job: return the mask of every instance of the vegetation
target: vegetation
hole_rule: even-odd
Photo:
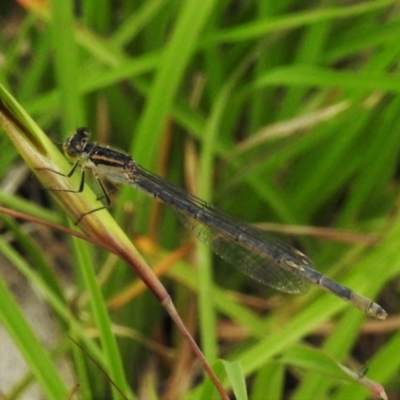
[[[400,110],[398,69],[400,20],[397,2],[388,0],[324,3],[206,0],[199,2],[154,0],[131,2],[86,1],[75,5],[68,1],[36,2],[27,0],[18,5],[9,1],[0,17],[0,83],[24,107],[18,119],[33,134],[25,139],[37,144],[38,154],[67,173],[69,167],[57,148],[30,123],[28,114],[53,142],[63,142],[79,126],[88,126],[94,142],[122,149],[145,167],[245,221],[258,224],[306,253],[322,273],[379,303],[390,314],[385,321],[375,321],[339,299],[314,287],[304,296],[290,296],[259,285],[232,268],[190,237],[172,212],[127,186],[112,194],[111,216],[104,210],[94,214],[113,237],[122,239],[119,225],[166,286],[179,313],[228,392],[238,399],[366,399],[384,387],[390,398],[399,394],[398,292],[400,221],[398,210],[398,159],[400,148],[398,117]],[[47,398],[121,398],[125,398],[201,399],[219,397],[182,335],[164,309],[123,260],[96,246],[70,237],[51,228],[1,215],[0,253],[26,280],[44,302],[53,319],[54,339],[50,346],[37,338],[25,307],[19,305],[7,272],[0,272],[0,320],[27,362],[30,371],[11,387],[0,388],[7,398],[17,398],[36,381]],[[79,207],[99,206],[95,196],[86,188],[83,196],[45,190],[54,183],[78,188],[79,175],[69,179],[37,171],[35,161],[27,161],[40,183],[18,155],[29,158],[28,147],[8,138],[7,91],[0,90],[1,137],[0,204],[50,223],[74,227]],[[68,378],[54,366],[62,358],[73,376]],[[95,181],[87,176],[88,186],[101,195]]]

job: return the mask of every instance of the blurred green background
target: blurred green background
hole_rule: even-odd
[[[256,223],[307,254],[321,272],[380,303],[390,315],[386,321],[374,321],[333,296],[313,287],[305,297],[287,296],[257,284],[211,254],[197,243],[176,262],[169,262],[163,279],[180,313],[211,363],[220,358],[241,366],[241,380],[247,379],[247,395],[236,390],[236,398],[265,399],[364,399],[372,396],[365,386],[344,379],[335,367],[337,361],[356,371],[368,364],[367,377],[382,384],[391,399],[400,398],[398,349],[400,345],[399,325],[400,221],[398,216],[400,81],[398,71],[400,48],[400,16],[396,1],[331,2],[267,1],[91,1],[26,1],[2,3],[0,17],[0,83],[8,89],[53,141],[62,142],[79,126],[88,126],[96,143],[115,147],[132,155],[139,164],[247,222]],[[40,322],[45,332],[52,331],[51,341],[36,333],[53,359],[65,362],[67,374],[56,370],[72,398],[95,399],[119,398],[98,366],[68,338],[72,327],[47,300],[46,287],[71,313],[71,317],[96,346],[98,355],[86,349],[95,360],[105,360],[97,341],[99,327],[94,324],[80,268],[94,268],[106,302],[114,301],[109,311],[129,387],[128,398],[169,399],[209,398],[200,367],[159,303],[147,292],[136,294],[130,285],[138,280],[125,265],[94,246],[81,244],[81,250],[67,237],[45,228],[1,217],[3,279],[27,315],[26,303],[42,302],[50,325]],[[165,260],[192,240],[173,213],[129,188],[121,188],[113,197],[111,212],[153,266]],[[0,204],[65,225],[68,219],[27,169],[5,135],[1,134]],[[0,390],[8,398],[22,398],[40,373],[47,374],[30,361],[28,372],[12,382],[0,383]],[[16,267],[26,275],[16,283],[10,278]],[[222,372],[222,379],[230,389],[234,382]],[[26,301],[29,290],[33,287],[32,300]],[[18,346],[19,339],[11,334],[11,340]],[[124,291],[129,299],[117,298]]]

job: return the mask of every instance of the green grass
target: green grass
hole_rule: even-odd
[[[94,141],[119,148],[131,154],[144,167],[194,191],[200,197],[247,221],[331,228],[331,239],[319,233],[299,236],[292,227],[282,236],[312,258],[318,270],[381,304],[389,314],[388,322],[374,321],[333,296],[313,287],[306,296],[287,296],[259,286],[214,256],[196,241],[196,249],[172,264],[162,279],[172,295],[176,307],[222,381],[240,399],[363,399],[372,396],[366,388],[342,374],[338,362],[356,371],[368,363],[368,378],[383,385],[390,397],[400,393],[397,375],[399,365],[396,315],[400,308],[396,281],[400,271],[398,197],[400,87],[397,70],[400,18],[394,1],[350,2],[315,4],[306,8],[302,2],[220,1],[187,2],[155,0],[144,2],[85,2],[75,11],[69,1],[52,1],[50,9],[23,9],[11,3],[0,17],[0,82],[53,141],[61,142],[79,126],[88,126]],[[208,380],[201,379],[201,372],[179,331],[170,322],[164,309],[148,291],[138,293],[128,302],[104,308],[137,279],[127,265],[97,247],[39,227],[31,236],[23,224],[4,217],[0,252],[39,292],[56,321],[59,341],[49,349],[38,340],[4,281],[0,282],[1,321],[30,367],[28,374],[4,393],[16,399],[31,382],[38,381],[47,398],[64,398],[79,384],[74,398],[121,398],[101,371],[100,366],[128,398],[183,398],[215,398],[216,391]],[[188,235],[171,212],[126,186],[113,195],[112,216],[131,239],[142,236],[140,249],[151,267],[166,261],[173,251],[187,244]],[[25,159],[30,147],[22,149],[6,137],[6,119],[1,120],[0,204],[64,226],[88,205],[59,193],[54,203],[52,194],[42,188],[53,178],[35,171],[42,184],[28,173],[14,189],[11,185],[21,163],[17,147]],[[29,137],[39,155],[29,166],[47,158],[67,171],[68,165],[46,137]],[[68,359],[75,376],[71,384],[53,366],[61,356]],[[115,236],[121,233],[104,210],[99,218]],[[88,204],[96,205],[94,194],[84,191]],[[348,241],[345,231],[359,234],[356,241]],[[68,336],[77,340],[90,355],[84,354]],[[21,113],[20,118],[30,124],[29,117]],[[78,185],[78,176],[67,184]]]

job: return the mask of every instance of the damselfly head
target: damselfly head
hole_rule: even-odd
[[[88,142],[90,137],[90,133],[88,129],[84,127],[81,127],[76,130],[75,134],[66,141],[64,145],[64,150],[67,156],[71,158],[78,158],[84,156],[85,148]]]

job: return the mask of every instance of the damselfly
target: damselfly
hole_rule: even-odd
[[[76,161],[68,174],[56,173],[70,177],[78,166],[82,166],[82,178],[80,188],[76,191],[82,191],[84,183],[84,169],[92,169],[108,201],[108,196],[98,175],[101,175],[114,182],[127,184],[156,198],[173,209],[185,226],[191,230],[201,241],[210,246],[215,253],[245,274],[264,284],[281,291],[294,294],[304,294],[311,283],[337,296],[363,311],[368,315],[381,320],[386,318],[387,314],[381,306],[369,299],[334,281],[315,270],[312,261],[305,255],[296,249],[272,238],[262,231],[231,216],[139,166],[131,156],[106,147],[102,147],[89,142],[90,134],[86,128],[79,128],[73,136],[68,139],[64,145],[65,154]]]

